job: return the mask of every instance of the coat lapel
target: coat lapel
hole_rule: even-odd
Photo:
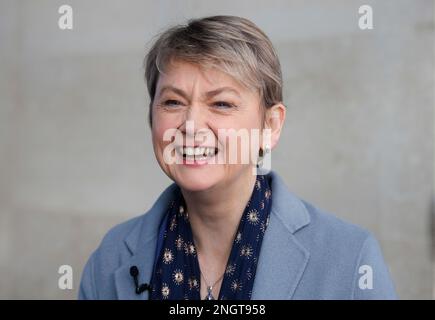
[[[252,295],[252,300],[266,300],[270,299],[283,300],[291,299],[309,259],[309,252],[299,244],[293,234],[289,233],[283,226],[276,215],[271,215],[269,225],[264,237],[257,268]]]
[[[118,299],[125,300],[139,300],[148,299],[149,295],[148,291],[138,294],[135,293],[135,287],[133,279],[130,274],[130,270],[131,266],[137,266],[139,271],[138,278],[138,284],[150,283],[154,264],[154,258],[156,249],[158,230],[164,214],[166,214],[168,207],[174,196],[174,192],[177,185],[173,184],[166,189],[155,203],[148,213],[143,216],[141,223],[138,223],[124,240],[129,251],[130,255],[115,272],[114,279]]]
[[[141,300],[150,298],[147,290],[140,294],[136,294],[134,282],[130,274],[130,266],[137,266],[139,271],[138,280],[138,284],[146,283],[150,284],[151,275],[153,267],[155,247],[156,245],[156,237],[149,239],[142,247],[143,250],[138,251],[138,253],[134,255],[115,272],[115,283],[118,299],[123,300]]]
[[[272,206],[269,225],[264,236],[256,273],[252,295],[252,300],[260,300],[273,299],[282,300],[291,299],[301,278],[309,259],[310,254],[298,241],[294,233],[306,225],[310,222],[309,215],[303,203],[294,195],[288,191],[283,181],[276,174],[272,173]]]

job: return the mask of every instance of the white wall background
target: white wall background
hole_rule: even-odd
[[[431,258],[431,204],[435,179],[434,170],[434,2],[429,0],[407,1],[390,0],[376,1],[341,0],[325,1],[112,1],[68,1],[74,11],[74,30],[62,31],[57,27],[58,9],[65,1],[0,1],[0,298],[44,298],[67,299],[76,297],[82,267],[91,252],[111,226],[146,211],[169,182],[155,163],[146,116],[148,100],[143,82],[141,65],[147,44],[157,32],[174,23],[182,23],[188,18],[219,14],[240,15],[253,20],[270,36],[280,55],[285,83],[285,102],[288,107],[288,117],[282,140],[273,155],[273,168],[285,178],[290,189],[312,203],[342,218],[370,229],[380,242],[401,298],[433,298],[433,272]],[[358,29],[358,6],[369,3],[373,7],[375,28],[369,32]],[[74,268],[74,290],[59,291],[57,268],[67,263]]]

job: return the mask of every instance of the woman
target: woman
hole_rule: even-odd
[[[279,60],[268,37],[249,20],[232,16],[215,16],[190,21],[188,25],[174,27],[161,34],[145,58],[146,80],[151,101],[149,115],[154,152],[161,168],[175,183],[167,188],[147,213],[113,228],[90,258],[84,270],[79,295],[81,299],[268,299],[374,299],[395,298],[395,292],[376,240],[367,232],[325,213],[290,193],[278,175],[267,168],[271,151],[278,142],[287,110],[282,102],[282,80]]]

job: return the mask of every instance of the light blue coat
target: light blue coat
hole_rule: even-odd
[[[344,222],[300,199],[289,191],[280,177],[272,171],[271,176],[272,202],[270,222],[264,237],[258,264],[252,295],[252,299],[396,299],[394,287],[377,242],[371,234],[357,226]],[[167,207],[173,196],[174,184],[166,189],[147,213],[119,225],[109,231],[98,248],[90,257],[83,271],[79,294],[79,299],[148,299],[148,291],[137,296],[132,278],[129,272],[131,266],[136,265],[139,270],[139,283],[149,283],[153,267],[158,228]]]

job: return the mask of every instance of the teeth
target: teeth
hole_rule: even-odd
[[[197,148],[195,148],[195,153],[194,151],[195,156],[204,154],[204,149],[206,148],[199,147]]]
[[[186,156],[197,156],[195,157],[201,156],[208,157],[206,156],[211,156],[215,154],[215,148],[207,147],[179,147],[178,150],[180,153]]]

